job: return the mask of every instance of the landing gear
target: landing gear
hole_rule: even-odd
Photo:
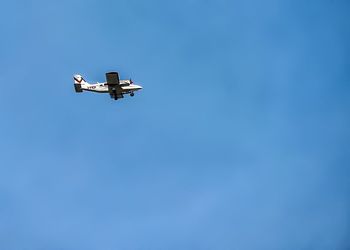
[[[130,92],[130,96],[133,97],[134,95],[133,91],[131,94]]]

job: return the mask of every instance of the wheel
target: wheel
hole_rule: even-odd
[[[134,95],[133,91],[130,95],[132,98]]]

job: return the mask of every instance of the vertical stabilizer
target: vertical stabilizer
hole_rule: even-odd
[[[83,92],[82,87],[83,86],[88,84],[85,80],[81,75],[74,75],[74,83],[75,91],[78,92]]]

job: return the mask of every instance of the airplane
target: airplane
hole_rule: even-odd
[[[143,88],[139,85],[134,84],[132,80],[120,80],[118,72],[107,72],[106,75],[106,82],[101,83],[97,82],[98,83],[91,84],[85,81],[85,80],[82,76],[78,74],[74,75],[74,86],[76,93],[80,93],[84,91],[88,91],[100,93],[109,93],[111,97],[116,100],[123,98],[125,94],[130,94],[130,96],[134,96],[134,92],[138,91]]]

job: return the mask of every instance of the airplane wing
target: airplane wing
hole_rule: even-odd
[[[108,89],[110,96],[116,100],[122,98],[123,98],[122,89],[119,78],[118,72],[108,72],[110,73],[106,73],[106,77]]]
[[[107,86],[108,85],[119,85],[120,82],[118,72],[108,72],[110,73],[106,73]]]
[[[110,92],[109,91],[111,98],[116,100],[119,99],[124,98],[123,94],[120,92],[112,92],[114,91]]]

